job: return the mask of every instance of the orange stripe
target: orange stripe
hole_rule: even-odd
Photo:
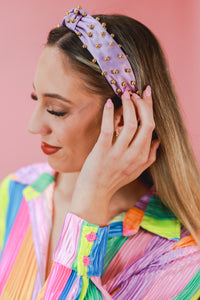
[[[1,300],[12,300],[16,299],[21,300],[31,300],[33,291],[38,270],[34,249],[31,226],[29,226],[25,237],[16,259],[3,291],[1,298]]]
[[[187,236],[178,241],[172,249],[182,248],[190,246],[194,246],[198,244],[196,242],[192,235],[188,235],[190,236]]]
[[[117,292],[118,289],[119,291],[120,287],[121,286],[117,287],[113,292],[112,291],[110,295],[113,296],[114,293]]]
[[[133,208],[129,209],[125,216],[125,218],[123,224],[123,225],[128,227],[130,229],[134,229],[132,230],[138,231],[140,225],[142,221],[144,215],[144,211],[141,210],[135,207],[131,207]]]

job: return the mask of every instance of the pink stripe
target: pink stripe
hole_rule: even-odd
[[[66,216],[58,243],[56,249],[54,253],[54,261],[58,262],[63,265],[67,267],[71,268],[72,264],[76,257],[78,249],[79,243],[79,239],[81,232],[81,228],[83,221],[84,220],[75,215],[70,213],[69,212]]]
[[[54,263],[54,265],[49,277],[45,293],[43,300],[57,299],[59,298],[71,274],[72,270],[58,263]]]
[[[109,265],[107,269],[102,278],[102,283],[106,290],[110,290],[110,288],[116,277],[131,264],[143,256],[150,243],[153,239],[156,236],[152,234],[147,232],[140,231],[137,235],[131,236],[124,244],[117,253]]]
[[[97,276],[94,276],[90,277],[91,280],[95,285],[101,292],[104,300],[112,300],[113,298],[111,296],[105,289],[102,285],[101,280],[101,278]]]
[[[161,276],[158,275],[158,279],[152,284],[150,288],[147,292],[142,299],[144,300],[155,299],[160,299],[167,296],[167,299],[171,299],[181,292],[183,289],[192,278],[199,268],[200,262],[199,252],[200,253],[199,247],[194,246],[194,247],[185,248],[187,256],[183,251],[183,256],[175,261],[165,270],[161,274]],[[196,247],[197,251],[194,251]],[[193,254],[190,252],[193,251]]]
[[[28,227],[30,223],[28,207],[27,203],[24,198],[23,198],[22,202],[20,206],[19,210],[9,236],[4,252],[1,262],[0,269],[0,296],[2,292],[2,291],[11,271],[17,256],[22,244],[26,234]]]

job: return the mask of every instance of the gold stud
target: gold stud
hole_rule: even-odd
[[[92,37],[92,32],[88,32],[87,35],[90,37]]]
[[[117,93],[121,93],[121,89],[119,87],[116,91]]]
[[[90,24],[89,27],[90,29],[94,29],[94,25]]]
[[[92,63],[96,63],[97,61],[94,57],[92,60]]]
[[[135,81],[131,81],[131,85],[135,85],[137,83]]]
[[[100,18],[98,17],[95,18],[97,19],[95,20],[100,21]]]
[[[113,74],[118,74],[120,72],[116,69],[115,69],[113,70],[112,71]]]
[[[81,36],[82,35],[80,31],[78,31],[77,34],[77,36]]]
[[[130,68],[126,68],[125,71],[125,72],[130,73],[131,71],[131,69]]]
[[[78,9],[82,9],[82,8],[79,4],[77,7]]]
[[[104,28],[106,27],[106,23],[104,21],[102,24],[103,29]]]
[[[110,42],[109,44],[110,46],[114,46],[114,42]]]
[[[79,10],[77,9],[75,9],[74,12],[74,14],[78,14]]]
[[[110,56],[109,58],[108,56],[104,58],[105,61],[109,61],[110,60]]]
[[[127,83],[126,82],[122,82],[121,85],[123,86],[127,86]]]
[[[69,15],[69,12],[66,12],[66,16]]]
[[[100,48],[101,46],[101,44],[96,44],[95,46],[96,48]]]
[[[72,18],[71,21],[73,23],[75,23],[76,19],[74,18]]]
[[[107,74],[105,71],[102,71],[101,75],[104,76]]]
[[[130,90],[128,91],[131,96],[132,96],[133,92]]]
[[[136,94],[138,94],[139,96],[139,91],[137,89]]]
[[[121,48],[123,46],[120,44],[117,45]]]
[[[113,84],[116,84],[116,79],[115,81],[114,79],[110,81],[112,85]]]
[[[67,23],[70,23],[70,19],[67,19]]]
[[[84,12],[82,14],[83,17],[87,16],[87,14],[88,13]]]
[[[105,36],[106,33],[103,31],[102,33],[101,31],[101,36]]]
[[[57,27],[58,29],[60,26],[60,24],[58,24]]]
[[[121,59],[124,58],[123,54],[121,54],[117,56]]]
[[[84,44],[83,43],[82,48],[87,48],[87,46],[88,45]]]
[[[110,34],[112,38],[115,36],[112,32],[111,34]]]
[[[127,59],[128,58],[128,54],[126,54]]]

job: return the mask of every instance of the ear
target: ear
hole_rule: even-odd
[[[116,110],[114,114],[114,129],[117,134],[121,134],[120,133],[124,125],[123,110],[123,106],[122,106]]]

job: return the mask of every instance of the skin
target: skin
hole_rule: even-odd
[[[56,154],[48,155],[48,162],[57,172],[54,194],[54,218],[51,236],[49,244],[49,252],[47,264],[47,276],[50,271],[52,254],[54,250],[67,212],[71,212],[94,224],[104,226],[114,217],[120,213],[129,210],[150,188],[138,180],[139,175],[156,160],[156,151],[159,145],[159,141],[151,141],[153,130],[155,126],[153,118],[152,97],[144,92],[142,98],[135,94],[131,97],[125,93],[122,97],[123,106],[115,112],[112,102],[104,105],[99,95],[88,93],[84,83],[80,78],[80,75],[71,68],[70,62],[64,54],[57,47],[45,47],[39,59],[35,74],[34,81],[35,94],[37,98],[36,106],[29,124],[29,132],[41,135],[41,140],[53,146],[62,147]],[[70,104],[59,99],[45,96],[46,93],[56,93],[71,101]],[[50,114],[51,110],[60,112],[67,114],[61,117]],[[118,139],[114,138],[114,131],[120,132]],[[138,128],[138,117],[141,124]]]

